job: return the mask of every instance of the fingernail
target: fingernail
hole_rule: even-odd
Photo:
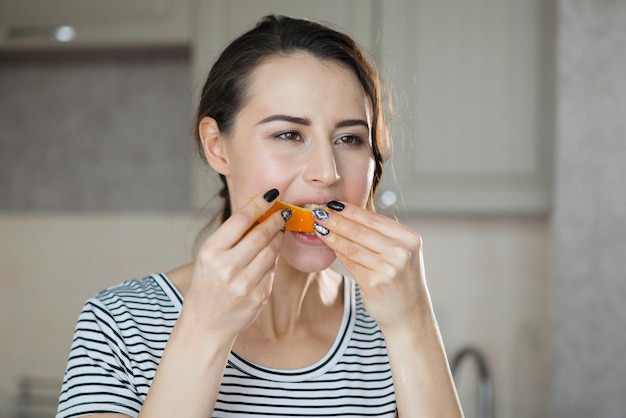
[[[318,220],[323,222],[328,220],[329,218],[329,213],[326,211],[322,209],[318,208],[312,210],[312,214],[314,218]]]
[[[314,223],[313,226],[314,230],[320,234],[320,235],[325,236],[329,234],[329,230],[325,227],[317,223]]]
[[[290,219],[292,215],[292,211],[290,208],[286,208],[281,211],[281,215],[285,222],[286,222]]]
[[[279,195],[279,191],[275,188],[266,192],[263,197],[267,202],[271,202],[275,200],[278,196]]]
[[[286,227],[284,226],[283,226],[280,231],[280,232],[284,233],[286,231]]]
[[[335,211],[339,211],[338,212],[342,211],[345,207],[345,205],[337,201],[331,201],[327,203],[327,207]]]

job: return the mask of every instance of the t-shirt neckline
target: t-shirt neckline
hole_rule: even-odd
[[[290,370],[277,369],[265,367],[246,360],[233,352],[229,354],[228,364],[242,373],[254,377],[266,380],[281,382],[292,382],[312,380],[324,374],[335,366],[347,348],[355,325],[355,282],[343,276],[344,302],[343,315],[339,331],[330,349],[324,357],[312,365],[303,368]],[[182,308],[183,297],[168,277],[162,273],[152,275],[155,280],[171,300],[180,315]]]

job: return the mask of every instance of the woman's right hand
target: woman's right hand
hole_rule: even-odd
[[[279,192],[275,188],[261,196],[257,196],[239,210],[233,213],[201,246],[196,258],[190,285],[185,295],[181,319],[191,320],[196,332],[204,332],[222,339],[222,342],[232,342],[236,336],[256,319],[271,293],[275,269],[279,251],[284,235],[281,231],[286,222],[278,211],[257,225],[257,219],[271,207]]]

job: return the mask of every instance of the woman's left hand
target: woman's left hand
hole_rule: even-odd
[[[351,204],[340,204],[345,207],[341,211],[329,210],[327,220],[322,216],[317,218],[317,224],[321,226],[316,228],[317,234],[336,254],[339,260],[358,283],[368,312],[377,322],[384,333],[392,332],[399,327],[411,327],[414,331],[421,321],[428,320],[431,309],[430,300],[426,286],[423,262],[421,237],[412,230],[394,220]]]

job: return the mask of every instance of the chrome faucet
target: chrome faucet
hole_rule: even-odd
[[[493,418],[494,401],[492,381],[487,363],[485,357],[479,350],[474,347],[465,347],[458,351],[453,357],[451,363],[451,372],[454,379],[460,364],[464,358],[469,357],[473,358],[478,369],[479,378],[480,380],[478,389],[479,411],[479,418]]]

